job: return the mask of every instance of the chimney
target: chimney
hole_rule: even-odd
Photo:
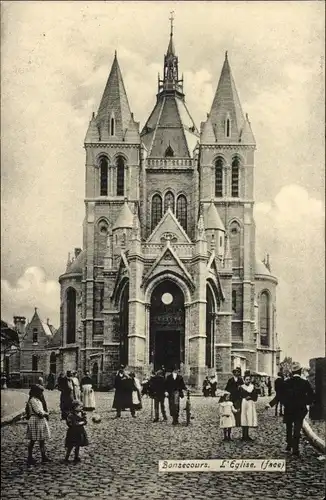
[[[81,252],[83,250],[80,248],[75,248],[74,251],[75,257],[76,259]]]
[[[15,327],[19,333],[19,334],[23,335],[25,332],[26,318],[22,316],[14,316],[13,318]]]

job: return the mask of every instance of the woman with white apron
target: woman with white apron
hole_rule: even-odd
[[[91,411],[95,410],[95,398],[92,379],[89,372],[87,371],[81,381],[81,389],[82,395],[83,409],[86,411]]]
[[[242,438],[245,441],[252,441],[252,439],[249,435],[249,427],[257,427],[258,424],[257,421],[256,402],[258,398],[258,393],[254,386],[251,382],[250,372],[246,372],[244,378],[244,382],[239,388],[239,392],[242,399],[241,404],[241,424],[243,433]]]

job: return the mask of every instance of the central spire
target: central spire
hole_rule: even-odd
[[[178,71],[178,57],[176,56],[173,38],[173,29],[174,13],[172,10],[170,19],[170,38],[168,46],[167,52],[164,58],[164,76],[161,80],[159,76],[158,87],[158,91],[159,95],[167,92],[173,91],[177,91],[181,94],[183,94],[183,79],[179,80]]]

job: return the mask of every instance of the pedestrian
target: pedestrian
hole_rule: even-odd
[[[66,463],[68,463],[70,454],[73,448],[75,448],[74,463],[80,462],[79,451],[80,453],[80,447],[84,447],[89,445],[87,434],[84,427],[87,423],[86,414],[83,410],[82,405],[80,401],[74,400],[72,403],[72,408],[67,417],[67,425],[68,427],[65,441],[66,455],[64,461]]]
[[[80,385],[78,377],[77,371],[73,371],[75,372],[72,372],[72,377],[73,387],[74,399],[80,401],[81,399],[81,392]]]
[[[220,398],[219,403],[220,424],[220,428],[223,429],[224,436],[223,441],[231,441],[231,431],[234,426],[235,428],[235,419],[234,414],[240,411],[235,408],[230,398],[230,394],[226,393]]]
[[[268,392],[268,396],[270,397],[272,393],[272,386],[271,377],[267,377],[267,381],[266,383]]]
[[[61,394],[60,395],[60,402],[61,418],[62,420],[66,420],[68,414],[71,410],[71,404],[74,399],[73,394],[72,384],[69,382],[69,378],[64,376],[62,376],[59,381],[59,378],[58,381],[58,388]]]
[[[89,371],[86,371],[84,376],[81,381],[81,388],[83,407],[84,411],[94,411],[96,406],[95,401],[95,397],[93,387],[93,382]]]
[[[27,465],[33,465],[37,463],[33,457],[33,449],[36,441],[40,442],[39,443],[43,464],[51,461],[46,454],[45,442],[50,438],[50,430],[47,419],[48,413],[43,409],[42,399],[44,388],[39,385],[32,385],[30,390],[29,399],[27,405],[28,410],[27,412],[28,422],[26,436],[29,440]]]
[[[179,421],[178,422],[179,417],[180,407],[180,398],[185,397],[183,392],[186,388],[183,377],[179,374],[177,366],[174,366],[173,372],[167,376],[166,381],[166,390],[168,394],[169,400],[169,406],[170,414],[173,420],[172,425],[178,425]]]
[[[282,400],[283,400],[282,396],[284,384],[284,380],[282,372],[278,372],[277,377],[275,380],[274,385],[277,401],[275,405],[275,416],[277,416],[278,414],[278,409],[279,407],[279,416],[283,416],[283,409]]]
[[[49,390],[53,390],[55,386],[55,375],[51,372],[50,372],[47,378],[47,389]]]
[[[211,394],[209,394],[213,397],[217,396],[216,395],[217,385],[217,375],[216,373],[210,377]]]
[[[142,408],[142,404],[141,395],[142,387],[138,378],[136,377],[134,372],[130,372],[129,376],[132,382],[132,402],[133,408],[136,412],[136,410],[141,410]]]
[[[127,374],[123,365],[122,365],[116,375],[114,384],[115,392],[113,404],[113,408],[116,409],[116,418],[121,418],[121,410],[130,409],[131,417],[136,417],[135,411],[132,400],[132,394],[134,386],[134,382]]]
[[[228,381],[225,388],[225,391],[230,393],[230,399],[236,409],[241,409],[241,398],[239,388],[243,384],[243,380],[239,373],[241,373],[239,368],[233,369],[233,375]],[[240,411],[235,414],[236,427],[241,427],[240,416]]]
[[[162,417],[164,421],[167,421],[165,406],[165,397],[166,381],[163,370],[158,370],[150,380],[150,387],[149,392],[154,401],[154,422],[159,422],[159,408],[161,408]]]
[[[38,383],[35,385],[39,385],[43,387],[44,389],[44,381],[43,377],[38,377],[37,382]]]
[[[292,452],[293,456],[299,457],[299,447],[300,437],[303,421],[307,413],[307,407],[313,403],[314,399],[314,393],[309,381],[304,379],[301,377],[302,369],[300,363],[293,363],[292,368],[292,376],[285,380],[283,385],[282,392],[275,396],[271,402],[265,408],[273,407],[279,399],[283,403],[284,409],[284,422],[286,425],[286,452]]]
[[[267,388],[265,381],[265,377],[262,377],[261,380],[260,386],[261,392],[261,396],[264,397],[265,397]]]
[[[258,393],[251,381],[251,377],[250,372],[246,371],[244,375],[244,383],[240,386],[239,391],[241,399],[241,407],[240,418],[242,430],[242,440],[247,441],[252,441],[252,439],[249,435],[249,427],[257,427],[257,421],[256,402],[258,398]]]
[[[208,376],[206,376],[203,382],[203,393],[204,397],[208,397],[210,395],[211,391],[211,386],[210,381]]]

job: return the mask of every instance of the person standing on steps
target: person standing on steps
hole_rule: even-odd
[[[150,394],[154,401],[154,422],[159,422],[159,408],[161,408],[162,417],[164,421],[167,421],[165,406],[165,401],[166,381],[163,370],[158,370],[154,376],[150,380]]]
[[[313,403],[314,399],[314,392],[309,382],[301,377],[302,369],[300,363],[293,363],[292,368],[292,377],[288,378],[284,383],[282,391],[279,395],[274,397],[266,407],[267,408],[275,406],[278,401],[282,402],[284,409],[284,422],[286,425],[286,451],[290,453],[292,449],[292,455],[299,457],[299,444],[301,431],[304,419],[308,412],[307,407]]]
[[[174,366],[173,372],[167,376],[166,381],[166,392],[168,393],[170,414],[173,419],[172,425],[178,425],[179,421],[180,403],[180,398],[185,397],[183,392],[186,388],[183,377],[178,373],[178,367]]]

